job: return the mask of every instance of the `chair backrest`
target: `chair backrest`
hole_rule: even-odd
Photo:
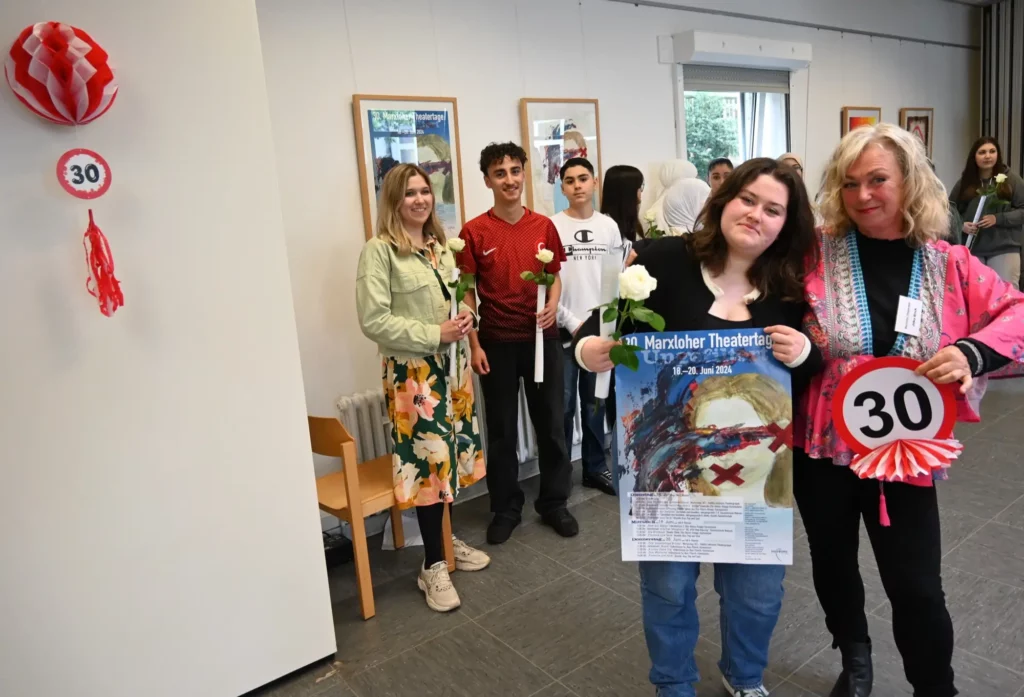
[[[343,457],[343,444],[350,444],[355,447],[354,439],[344,426],[337,418],[308,416],[308,421],[312,452],[317,454],[330,457]]]

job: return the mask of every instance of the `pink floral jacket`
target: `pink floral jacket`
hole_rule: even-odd
[[[1024,375],[1024,295],[971,255],[966,247],[937,242],[925,246],[921,298],[924,310],[920,337],[909,337],[902,355],[921,361],[927,361],[941,349],[963,338],[975,339],[1014,362],[997,372],[977,379],[967,395],[958,397],[958,422],[980,422],[979,407],[989,377],[1012,377]],[[821,255],[817,267],[806,275],[805,290],[810,309],[805,319],[805,332],[822,351],[825,367],[805,391],[795,422],[794,443],[814,459],[831,459],[838,465],[848,465],[854,454],[836,433],[832,418],[833,395],[842,377],[856,366],[872,359],[871,347],[861,346],[860,318],[854,293],[848,248],[843,237],[821,235]]]

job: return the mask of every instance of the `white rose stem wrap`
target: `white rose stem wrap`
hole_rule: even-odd
[[[458,385],[458,367],[457,363],[458,355],[458,340],[450,344],[449,349],[449,353],[451,376],[455,383],[452,387],[454,390]],[[451,292],[450,296],[451,300],[450,319],[454,321],[459,311],[456,295],[456,288],[450,288]],[[460,279],[460,269],[458,267],[451,269],[451,276],[450,281],[457,284]]]
[[[534,381],[541,384],[544,380],[544,331],[538,322],[536,326],[535,343],[535,362]],[[547,287],[543,284],[537,284],[537,314],[543,311],[546,301],[546,295]]]
[[[606,255],[602,258],[601,277],[600,304],[603,306],[616,301],[618,294],[619,275],[622,269],[623,260],[615,253]],[[611,370],[596,374],[595,391],[595,398],[603,400],[608,398],[610,387]],[[600,323],[600,337],[605,339],[610,337],[614,332],[616,321],[603,322],[604,307],[599,311]]]

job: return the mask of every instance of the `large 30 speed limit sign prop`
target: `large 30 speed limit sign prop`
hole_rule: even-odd
[[[920,362],[901,357],[886,357],[864,363],[845,376],[837,388],[833,401],[833,414],[836,431],[856,454],[851,467],[861,478],[874,478],[883,481],[903,481],[932,474],[933,470],[946,467],[961,453],[962,445],[951,439],[956,417],[956,384],[938,385],[914,373]]]

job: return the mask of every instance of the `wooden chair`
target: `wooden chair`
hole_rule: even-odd
[[[363,463],[357,463],[356,442],[338,419],[308,416],[308,421],[312,451],[319,455],[342,458],[342,470],[319,478],[316,483],[319,508],[351,524],[354,562],[363,619],[371,619],[375,614],[375,608],[364,518],[390,508],[394,545],[397,550],[405,546],[401,512],[394,495],[392,456],[388,455]],[[443,530],[445,557],[450,571],[454,571],[454,559],[449,511],[445,506]]]

